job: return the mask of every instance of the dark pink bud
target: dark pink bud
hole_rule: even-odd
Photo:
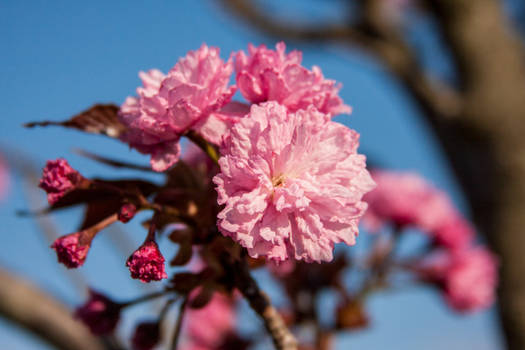
[[[135,205],[130,203],[125,203],[120,209],[118,215],[118,220],[124,223],[126,223],[132,219],[136,213],[137,209]]]
[[[47,198],[50,205],[55,203],[68,192],[76,188],[81,183],[83,179],[82,175],[71,167],[65,159],[59,158],[60,159],[48,161],[43,170],[43,175],[40,181],[39,187],[46,191],[48,195]]]
[[[132,338],[132,342],[134,349],[139,350],[149,350],[153,349],[160,339],[160,328],[158,322],[141,322],[136,328]]]
[[[57,255],[58,261],[64,265],[69,268],[76,268],[84,264],[86,258],[90,247],[90,239],[86,242],[82,242],[82,232],[78,232],[70,234],[57,238],[51,246],[51,248],[55,250]]]
[[[132,278],[139,279],[143,282],[149,282],[153,280],[158,281],[167,277],[164,264],[165,260],[160,251],[155,241],[148,240],[129,257],[126,264],[129,268]]]
[[[78,308],[75,313],[75,317],[81,320],[91,331],[94,335],[101,335],[111,333],[116,327],[120,317],[121,304],[116,303],[105,296],[90,289],[90,297],[84,305]]]

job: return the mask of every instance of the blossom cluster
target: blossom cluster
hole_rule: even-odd
[[[129,129],[122,139],[141,152],[151,154],[151,163],[154,170],[164,171],[179,159],[179,138],[195,131],[207,141],[220,146],[220,173],[213,179],[217,186],[219,204],[225,206],[218,216],[218,226],[223,234],[232,238],[246,248],[252,257],[262,256],[277,261],[292,259],[321,262],[332,260],[332,251],[335,243],[354,244],[358,231],[358,221],[367,207],[361,199],[374,185],[366,169],[365,157],[358,154],[359,136],[356,132],[332,121],[333,115],[351,112],[338,95],[340,85],[331,80],[325,79],[317,66],[309,70],[301,65],[301,52],[295,51],[286,54],[284,43],[278,43],[275,50],[250,45],[248,54],[242,51],[232,54],[227,62],[220,59],[218,49],[204,45],[181,60],[165,75],[158,71],[140,73],[144,86],[137,88],[137,97],[129,97],[121,107],[120,118]],[[237,88],[250,105],[230,101]],[[234,66],[237,86],[228,85]]]
[[[177,330],[183,329],[182,349],[247,349],[253,341],[235,333],[236,290],[248,299],[263,317],[280,317],[277,310],[267,310],[267,300],[251,277],[250,269],[265,265],[282,284],[290,302],[290,310],[283,311],[289,321],[312,323],[318,296],[331,289],[343,303],[337,307],[332,331],[365,327],[369,321],[364,306],[365,297],[375,289],[389,286],[390,263],[407,271],[419,280],[440,288],[450,306],[462,312],[482,309],[492,305],[497,278],[497,261],[489,251],[474,242],[475,229],[453,204],[448,196],[415,174],[367,170],[366,157],[358,152],[360,136],[357,132],[332,120],[334,116],[352,112],[338,94],[342,85],[324,77],[319,67],[304,68],[300,51],[287,52],[284,43],[278,43],[273,50],[263,45],[230,54],[227,60],[221,59],[219,49],[205,45],[181,58],[167,74],[155,69],[138,74],[143,84],[119,108],[113,106],[112,122],[118,122],[119,139],[141,153],[149,155],[151,170],[164,173],[165,182],[160,184],[141,179],[106,180],[86,178],[63,158],[47,161],[39,186],[46,191],[50,210],[84,203],[87,208],[80,230],[55,239],[51,246],[60,262],[69,268],[78,268],[86,262],[93,241],[99,232],[115,222],[128,223],[141,211],[152,211],[152,216],[141,224],[148,229],[143,242],[121,266],[128,268],[131,277],[145,283],[167,279],[163,290],[128,302],[115,302],[98,292],[91,291],[87,301],[74,314],[97,335],[112,333],[118,325],[121,311],[130,306],[158,297],[167,297],[158,318],[140,321],[131,338],[132,348],[140,350],[152,349],[162,340],[163,321],[173,303],[181,306]],[[361,219],[370,232],[376,232],[386,227],[393,228],[395,240],[405,228],[415,228],[426,235],[429,243],[422,254],[404,261],[393,261],[393,243],[379,240],[366,260],[370,269],[361,287],[345,289],[342,274],[347,267],[357,266],[357,259],[342,255],[334,257],[335,244],[355,245]],[[172,261],[162,254],[159,236],[179,245]],[[144,167],[100,158],[106,164],[145,170]],[[172,266],[189,266],[191,271],[167,271],[166,261]],[[196,255],[201,269],[190,268]],[[182,137],[192,142],[181,148]],[[237,89],[241,96],[234,100]]]
[[[390,171],[374,171],[372,175],[378,187],[364,197],[369,204],[369,208],[363,220],[367,227],[373,232],[379,230],[386,222],[391,224],[399,231],[406,227],[413,227],[426,234],[433,243],[431,251],[425,255],[416,269],[423,279],[436,284],[444,291],[446,300],[454,309],[464,312],[486,308],[493,303],[497,277],[497,260],[487,249],[475,245],[474,240],[475,233],[474,229],[455,207],[447,195],[430,184],[416,174]]]

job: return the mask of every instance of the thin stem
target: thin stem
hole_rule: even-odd
[[[298,346],[297,341],[293,335],[288,329],[281,316],[275,308],[271,304],[268,296],[262,292],[256,282],[251,275],[245,260],[234,264],[236,286],[242,294],[247,300],[252,309],[261,317],[267,330],[270,334],[273,342],[277,350],[297,350]]]
[[[178,296],[177,296],[167,300],[167,301],[161,310],[159,317],[160,322],[162,322],[168,313],[169,310],[172,304],[173,304],[178,300]]]
[[[365,281],[362,288],[360,289],[355,297],[358,300],[362,301],[374,291],[383,288],[385,285],[386,278],[392,267],[393,261],[401,233],[401,228],[395,228],[386,251],[381,253],[382,257],[381,261],[374,263],[368,277]],[[375,246],[372,250],[372,256],[378,250],[382,250],[385,249],[381,247],[377,249]],[[383,244],[379,240],[376,246]]]
[[[118,214],[116,213],[107,217],[101,221],[94,225],[82,231],[83,235],[82,233],[80,240],[81,238],[82,244],[89,244],[96,234],[105,228],[118,221]]]
[[[176,350],[177,348],[178,341],[180,337],[184,315],[186,308],[187,302],[187,298],[185,298],[182,302],[179,309],[179,314],[178,314],[174,332],[171,345],[171,350]]]
[[[219,154],[218,153],[215,147],[205,140],[204,138],[194,131],[189,131],[184,135],[188,138],[206,153],[214,163],[218,165]]]
[[[162,290],[164,291],[160,291],[145,295],[121,304],[122,307],[126,307],[136,305],[136,304],[151,300],[160,297],[165,296],[170,291],[166,290]]]

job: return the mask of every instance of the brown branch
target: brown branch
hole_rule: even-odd
[[[281,316],[276,309],[272,306],[268,297],[265,293],[260,290],[256,282],[251,275],[248,266],[245,261],[235,263],[235,284],[241,293],[247,300],[252,309],[261,317],[267,330],[271,336],[276,349],[281,350],[298,350],[298,345],[297,341],[293,335],[288,329]]]
[[[33,333],[58,349],[67,350],[101,350],[105,348],[100,341],[91,335],[88,329],[72,318],[69,310],[50,296],[31,285],[9,274],[5,270],[0,270],[0,315],[12,322]]]
[[[175,326],[175,329],[172,338],[171,346],[170,349],[175,350],[177,349],[178,343],[180,336],[182,328],[184,316],[186,309],[186,308],[188,301],[186,297],[181,303]]]
[[[296,25],[275,20],[274,17],[255,7],[251,0],[221,0],[227,7],[251,24],[267,33],[282,39],[303,40],[303,41],[332,40],[347,44],[356,45],[378,57],[383,61],[390,71],[400,77],[413,93],[416,100],[425,112],[429,112],[433,119],[431,123],[438,123],[439,119],[446,118],[451,119],[457,116],[462,108],[462,98],[455,89],[444,82],[432,77],[422,69],[411,48],[403,42],[399,36],[381,20],[380,11],[376,5],[377,1],[365,1],[365,5],[369,6],[365,16],[355,25],[348,24],[330,25],[314,25],[308,24]]]
[[[317,27],[310,25],[295,25],[288,23],[284,23],[274,20],[273,17],[265,15],[261,10],[256,8],[250,0],[221,0],[230,10],[234,12],[251,24],[264,31],[272,35],[282,38],[286,38],[300,40],[335,40],[342,39],[347,40],[352,37],[355,41],[360,41],[365,39],[360,32],[354,30],[345,25],[324,25]]]
[[[487,237],[489,242],[500,258],[500,281],[499,296],[500,312],[508,348],[518,350],[525,349],[525,266],[523,262],[523,252],[525,248],[525,161],[525,52],[517,34],[506,17],[500,1],[490,0],[434,0],[427,3],[438,22],[459,69],[462,87],[466,97],[462,129],[475,134],[470,138],[457,138],[454,143],[445,146],[471,204],[476,221]]]

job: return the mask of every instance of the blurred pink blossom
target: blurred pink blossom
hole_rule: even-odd
[[[343,125],[331,121],[329,115],[319,112],[313,107],[290,114],[285,107],[273,101],[252,106],[250,114],[235,124],[221,151],[220,166],[221,172],[213,179],[217,186],[219,204],[225,206],[218,216],[218,227],[224,235],[229,236],[246,248],[252,257],[264,256],[270,259],[280,261],[291,259],[320,262],[333,260],[334,243],[344,242],[349,245],[355,244],[355,238],[358,233],[358,221],[368,206],[361,200],[363,195],[375,186],[365,166],[365,157],[357,153],[359,134]]]
[[[378,231],[386,222],[392,222],[396,227],[414,226],[428,234],[438,244],[454,249],[464,248],[472,242],[474,235],[474,230],[468,221],[462,217],[447,195],[430,184],[417,174],[391,171],[373,171],[372,176],[377,185],[376,189],[365,195],[364,200],[370,205],[363,219],[364,224],[372,231]]]
[[[185,316],[185,323],[186,333],[188,337],[189,346],[185,346],[184,349],[205,349],[209,350],[214,349],[218,349],[226,336],[234,330],[235,324],[235,314],[234,305],[231,299],[224,295],[215,293],[210,302],[204,307],[200,309],[188,309]]]
[[[90,290],[90,295],[86,303],[78,308],[75,313],[75,317],[79,319],[87,326],[88,326],[92,333],[96,335],[102,335],[110,333],[116,328],[120,318],[121,304],[115,303],[103,294]]]
[[[425,280],[433,281],[439,285],[445,293],[445,297],[449,305],[454,309],[461,312],[470,312],[480,310],[488,307],[492,305],[495,299],[495,291],[497,284],[498,277],[497,270],[497,260],[489,251],[482,247],[474,247],[469,249],[452,251],[448,250],[444,250],[428,258],[419,269],[422,276]]]
[[[299,50],[285,54],[286,46],[282,41],[276,45],[276,50],[272,50],[263,45],[256,47],[250,44],[248,48],[248,55],[243,51],[239,51],[235,57],[236,80],[240,91],[247,100],[253,103],[259,103],[267,101],[275,101],[285,106],[292,112],[314,106],[321,112],[332,116],[344,113],[350,114],[351,110],[349,106],[343,104],[342,100],[338,95],[341,85],[332,80],[325,79],[319,67],[313,66],[311,71],[301,66],[302,54]]]

